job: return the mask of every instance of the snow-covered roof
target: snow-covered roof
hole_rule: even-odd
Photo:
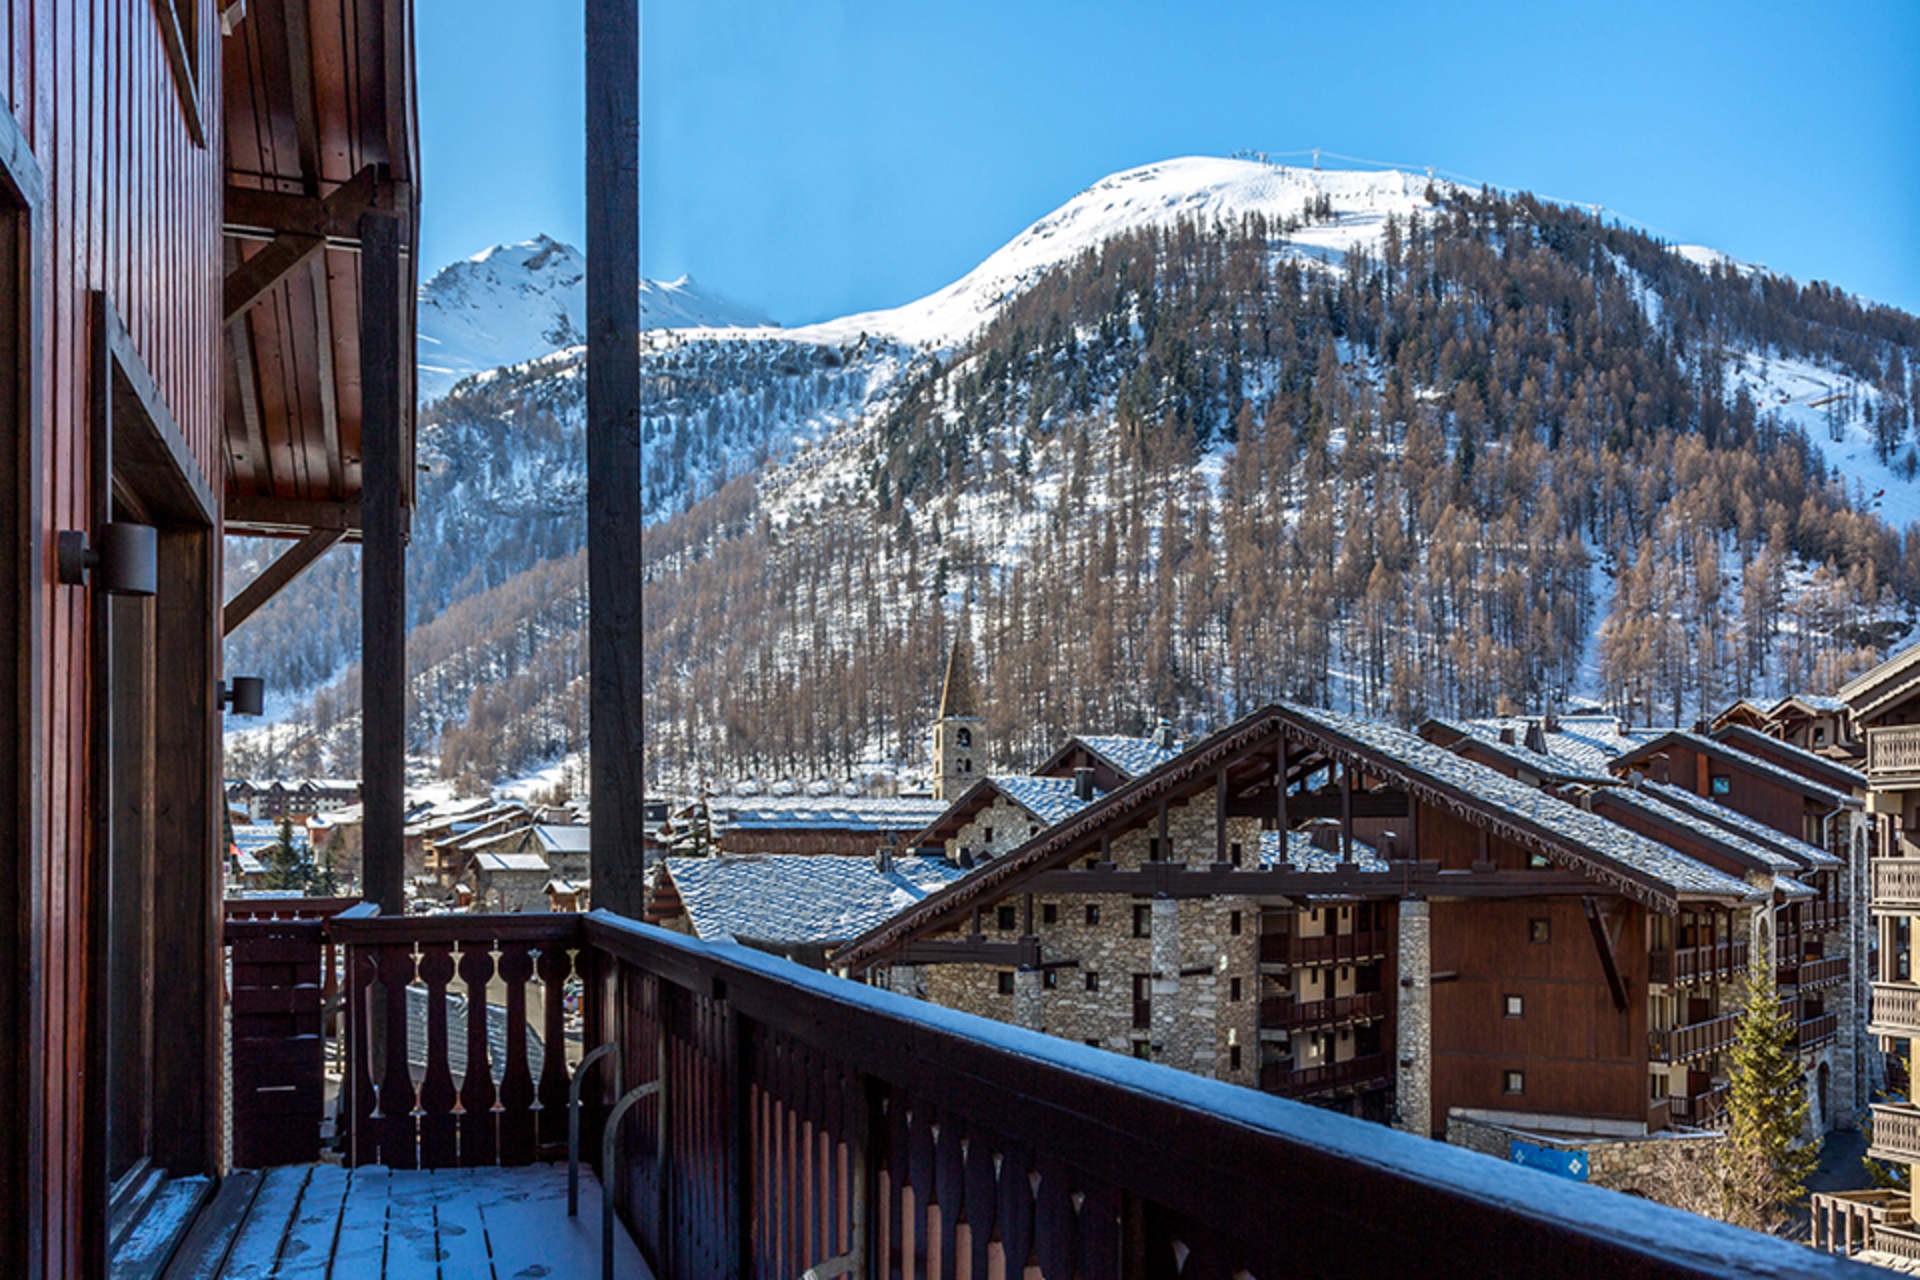
[[[1179,747],[1162,745],[1150,737],[1136,737],[1113,735],[1083,735],[1072,739],[1099,756],[1128,778],[1137,777],[1153,770],[1180,753]]]
[[[1743,769],[1833,808],[1860,808],[1859,801],[1805,775],[1703,735],[1681,730],[1669,730],[1638,748],[1616,764],[1628,765],[1642,752],[1650,754],[1669,744],[1675,743],[1687,746],[1699,753]]]
[[[544,856],[536,852],[506,852],[486,851],[474,854],[473,865],[480,870],[488,872],[549,872],[551,869]]]
[[[234,856],[240,875],[257,875],[266,873],[268,868],[255,854],[242,850],[236,850]]]
[[[1699,796],[1675,785],[1641,779],[1638,789],[1661,800],[1671,806],[1688,809],[1709,822],[1726,829],[1736,830],[1751,841],[1766,844],[1786,854],[1805,867],[1830,867],[1839,865],[1840,860],[1828,851],[1778,830],[1708,798]]]
[[[741,939],[785,943],[833,943],[848,940],[968,873],[943,859],[908,856],[893,859],[891,869],[882,871],[875,858],[854,856],[757,854],[667,859],[664,864],[698,936],[704,939]]]
[[[717,797],[712,803],[716,819],[728,827],[744,829],[786,829],[906,831],[919,830],[939,817],[946,807],[943,802],[930,799],[903,798],[853,799],[832,796],[812,797],[793,796],[772,801],[760,798]]]
[[[1317,847],[1309,830],[1297,829],[1288,832],[1286,863],[1292,870],[1309,873],[1334,873],[1343,869],[1342,852],[1338,849],[1328,850]],[[1352,846],[1354,862],[1348,868],[1363,872],[1385,872],[1390,869],[1388,863],[1371,847],[1356,839]],[[1280,869],[1278,832],[1264,830],[1260,833],[1259,848],[1260,866],[1264,869]]]
[[[1797,869],[1801,864],[1773,847],[1750,840],[1738,833],[1714,823],[1690,808],[1669,803],[1643,789],[1629,788],[1611,788],[1606,792],[1608,801],[1636,810],[1652,818],[1681,826],[1700,838],[1721,845],[1737,856],[1743,857],[1776,874]]]
[[[1665,732],[1658,729],[1628,729],[1614,716],[1602,714],[1571,714],[1553,718],[1551,729],[1542,717],[1517,716],[1488,718],[1461,722],[1457,726],[1497,744],[1501,730],[1510,729],[1519,743],[1524,741],[1529,724],[1540,724],[1549,759],[1557,761],[1562,770],[1595,777],[1604,776],[1614,758]]]
[[[1774,888],[1790,900],[1810,899],[1818,896],[1814,889],[1785,875],[1777,875],[1774,879]]]
[[[1868,779],[1863,772],[1831,758],[1806,749],[1784,739],[1761,733],[1745,726],[1729,724],[1715,732],[1714,738],[1749,754],[1758,755],[1769,750],[1778,757],[1794,762],[1791,767],[1840,787],[1862,791],[1868,789]]]
[[[534,837],[547,852],[581,854],[590,853],[590,842],[591,828],[585,825],[542,825],[534,827]]]
[[[1581,852],[1667,886],[1676,893],[1741,898],[1751,896],[1750,885],[1605,819],[1395,727],[1334,712],[1286,705],[1280,709],[1301,720],[1321,725],[1442,786],[1467,795],[1492,808],[1505,811],[1556,841],[1564,841]]]
[[[1603,769],[1597,769],[1577,758],[1547,754],[1529,748],[1519,741],[1520,731],[1514,731],[1515,743],[1502,741],[1500,728],[1490,721],[1452,721],[1435,718],[1426,723],[1471,740],[1479,749],[1501,757],[1544,778],[1557,780],[1610,781],[1612,776]]]
[[[1106,794],[1096,789],[1091,799],[1081,800],[1076,793],[1076,780],[1069,778],[1058,778],[1027,775],[995,775],[988,781],[1005,796],[1047,825],[1065,820]]]
[[[1820,713],[1843,713],[1849,708],[1845,699],[1831,695],[1804,693],[1794,693],[1783,697],[1769,709],[1769,715],[1776,715],[1785,708],[1796,703],[1812,711]]]
[[[280,839],[278,826],[269,824],[235,824],[232,829],[232,842],[239,851],[251,853],[278,844]],[[306,830],[297,824],[291,827],[292,843],[297,850],[310,846]]]

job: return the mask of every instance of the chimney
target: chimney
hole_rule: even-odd
[[[1516,744],[1515,730],[1509,725],[1503,725],[1499,731],[1499,740],[1502,745],[1512,746]]]
[[[1527,724],[1525,735],[1525,746],[1530,750],[1540,754],[1546,754],[1547,746],[1545,738],[1545,733],[1540,721],[1531,719]]]
[[[893,868],[893,856],[891,848],[883,845],[878,848],[875,861],[878,870],[883,873],[891,872]]]
[[[1332,819],[1314,820],[1308,825],[1310,837],[1313,847],[1322,851],[1338,852],[1342,845],[1340,824]]]
[[[1077,767],[1074,771],[1074,794],[1076,799],[1085,802],[1094,799],[1094,770],[1090,767]]]
[[[1152,737],[1154,745],[1162,748],[1171,749],[1175,747],[1176,741],[1170,720],[1163,717],[1158,722]]]

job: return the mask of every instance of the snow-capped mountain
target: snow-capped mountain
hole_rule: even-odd
[[[666,771],[716,770],[776,739],[854,760],[912,755],[937,672],[941,622],[971,596],[993,670],[1019,672],[1032,714],[996,726],[996,741],[1089,727],[1127,731],[1134,712],[1216,723],[1258,697],[1295,697],[1382,714],[1469,713],[1583,695],[1685,718],[1713,697],[1815,682],[1904,630],[1920,597],[1920,565],[1903,569],[1895,525],[1920,517],[1912,371],[1920,321],[1693,246],[1670,247],[1581,211],[1431,182],[1421,175],[1310,170],[1189,157],[1111,175],[1070,199],[949,286],[907,305],[786,329],[683,288],[644,347],[649,669],[674,673],[649,704],[673,719]],[[549,240],[456,263],[422,290],[422,387],[462,342],[477,372],[505,333],[522,362],[459,386],[424,414],[413,555],[415,748],[485,778],[578,748],[582,350],[560,346],[579,331],[579,255]],[[253,671],[308,646],[302,678],[342,667],[356,638],[326,561],[251,624],[268,637],[239,664]],[[294,769],[347,768],[352,697],[322,699]],[[1618,671],[1639,661],[1659,670],[1641,692],[1618,687]]]
[[[465,376],[523,362],[585,341],[585,260],[577,249],[542,235],[527,242],[494,246],[440,270],[420,288],[418,305],[418,383],[422,402],[438,399]],[[641,280],[641,323],[647,329],[764,327],[772,323],[756,310],[707,292],[686,275],[668,282]]]

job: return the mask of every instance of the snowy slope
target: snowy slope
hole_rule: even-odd
[[[423,402],[443,396],[461,377],[525,361],[585,341],[585,259],[577,249],[544,236],[516,244],[495,246],[440,270],[420,289],[418,316],[419,393]],[[642,327],[655,329],[758,327],[771,323],[758,312],[702,290],[686,276],[670,282],[640,281]]]

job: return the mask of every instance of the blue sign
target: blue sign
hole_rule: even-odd
[[[1509,1156],[1511,1162],[1575,1181],[1586,1181],[1588,1176],[1588,1154],[1584,1151],[1543,1146],[1511,1138]]]

